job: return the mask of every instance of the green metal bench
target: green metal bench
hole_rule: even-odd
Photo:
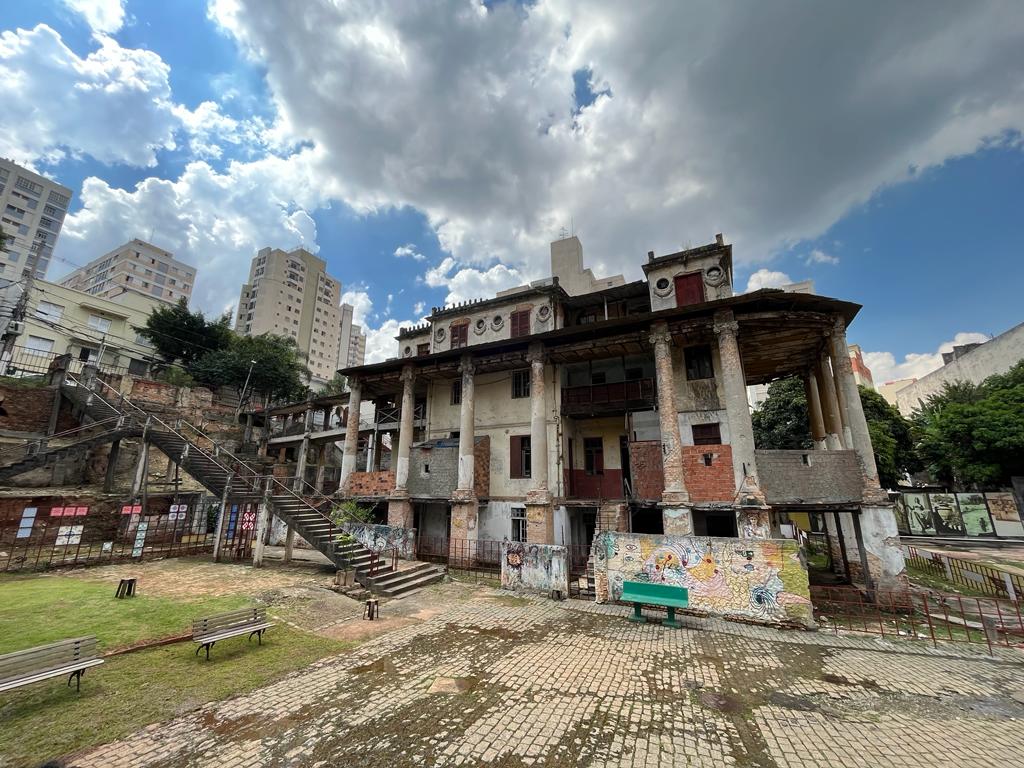
[[[663,622],[664,626],[675,628],[681,627],[680,623],[675,620],[675,608],[684,609],[688,607],[688,590],[684,587],[653,583],[624,581],[621,602],[633,603],[635,613],[627,618],[636,623],[645,623],[646,619],[642,614],[641,609],[642,605],[652,605],[665,607],[667,611],[667,619]]]

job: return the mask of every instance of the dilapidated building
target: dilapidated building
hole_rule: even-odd
[[[588,547],[596,531],[766,539],[780,536],[783,526],[809,512],[823,513],[832,547],[852,577],[878,587],[899,588],[904,584],[903,558],[888,496],[881,488],[847,347],[846,330],[861,307],[853,303],[815,295],[770,290],[734,295],[732,247],[719,235],[713,243],[667,255],[648,254],[640,281],[596,277],[583,266],[581,244],[575,236],[552,243],[552,277],[487,299],[433,309],[425,324],[399,331],[397,359],[341,370],[350,382],[338,495],[377,506],[390,527],[415,528],[424,547],[457,549],[472,542],[509,540]],[[803,377],[816,450],[798,451],[761,450],[755,443],[745,386],[791,376]]]

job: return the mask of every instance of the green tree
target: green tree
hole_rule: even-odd
[[[767,400],[753,412],[752,419],[755,444],[759,449],[804,449],[813,447],[808,417],[808,409],[803,382],[796,376],[772,382],[769,386]]]
[[[189,310],[186,299],[182,298],[175,305],[157,307],[153,310],[144,326],[133,328],[137,333],[152,344],[161,358],[168,363],[180,362],[190,373],[193,365],[208,352],[226,350],[234,336],[230,328],[230,320],[227,314],[213,321],[207,319],[201,311],[193,312]]]
[[[342,394],[347,391],[347,378],[340,374],[336,373],[330,382],[328,382],[319,394],[321,396],[329,396]]]
[[[983,487],[1008,484],[1011,476],[1024,474],[1024,361],[1020,361],[1007,374],[993,375],[977,386],[962,382],[949,385],[926,401],[912,414],[913,432],[918,451],[931,474],[940,481],[960,488]]]
[[[223,386],[234,387],[243,401],[243,407],[254,399],[269,402],[297,400],[305,397],[310,375],[302,360],[295,339],[267,334],[253,337],[232,335],[228,347],[207,352],[191,366],[190,371],[197,381],[212,387]]]
[[[809,425],[808,408],[803,381],[795,376],[774,382],[769,386],[767,399],[752,415],[755,444],[762,449],[806,449],[813,446]],[[916,454],[909,423],[875,391],[860,388],[860,396],[872,443],[882,487],[892,487],[901,482],[904,472],[916,472],[921,466]]]

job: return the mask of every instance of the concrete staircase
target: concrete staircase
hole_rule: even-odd
[[[76,454],[83,453],[98,445],[129,437],[136,437],[141,435],[141,430],[136,428],[116,428],[100,434],[92,435],[64,445],[29,453],[18,460],[0,467],[0,483],[4,483],[12,478],[29,471],[43,467],[62,459],[66,459]]]
[[[300,495],[278,480],[271,480],[271,511],[295,530],[297,534],[325,556],[340,570],[354,569],[357,581],[373,593],[391,597],[403,594],[443,578],[445,571],[425,563],[399,570],[393,566],[390,558],[375,556],[367,549],[351,541],[329,517],[335,502],[316,491],[308,495]],[[262,497],[267,480],[233,454],[223,449],[201,446],[164,422],[150,418],[140,409],[123,399],[107,399],[74,382],[62,386],[62,394],[79,408],[84,416],[99,421],[117,417],[123,425],[144,436],[146,441],[177,462],[193,477],[213,494],[222,496],[230,478],[231,487],[229,493],[231,497]]]

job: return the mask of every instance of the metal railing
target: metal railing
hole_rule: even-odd
[[[913,567],[985,595],[1017,601],[1024,598],[1024,576],[970,560],[948,556],[944,554],[927,550],[920,550],[912,546],[904,546],[907,563]]]
[[[997,647],[1020,647],[1024,640],[1024,623],[1020,602],[987,598],[968,597],[932,591],[891,591],[873,590],[870,599],[860,589],[849,586],[811,586],[811,594],[815,616],[820,629],[836,633],[848,632],[931,642],[936,648],[939,641],[985,645],[992,654]]]
[[[340,531],[333,517],[324,513],[320,508],[309,502],[308,498],[296,492],[277,477],[263,475],[199,428],[185,420],[179,420],[179,425],[190,430],[208,440],[212,446],[213,453],[206,451],[174,427],[130,401],[125,395],[98,378],[93,380],[117,395],[116,404],[98,394],[94,386],[90,386],[69,374],[65,380],[87,391],[117,413],[124,415],[126,406],[145,418],[150,425],[157,424],[165,431],[182,440],[224,472],[229,483],[233,475],[241,472],[244,476],[243,480],[256,492],[264,482],[270,494],[289,496],[301,502],[304,506],[322,516],[329,524],[329,537],[332,542]],[[300,478],[291,481],[312,491],[309,497],[331,505],[332,511],[336,510],[333,501]],[[231,462],[231,468],[221,462],[224,456]],[[357,519],[349,514],[352,521]]]
[[[15,444],[0,449],[0,457],[14,453],[20,450],[25,450],[25,457],[35,453],[40,449],[46,447],[49,441],[57,439],[64,439],[70,436],[87,430],[91,430],[101,425],[120,422],[120,417],[111,417],[57,433],[39,438],[34,438]],[[117,428],[105,431],[96,435],[90,435],[87,439],[97,438],[120,430],[120,423]],[[69,446],[57,446],[63,448]]]

